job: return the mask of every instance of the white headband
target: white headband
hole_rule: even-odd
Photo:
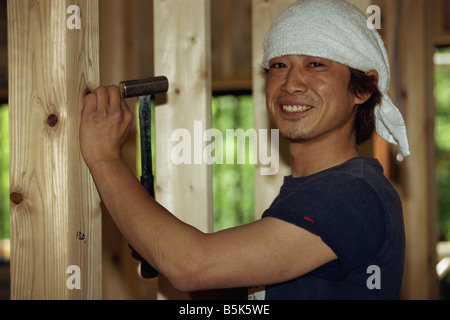
[[[297,2],[284,11],[274,23],[265,38],[264,47],[263,67],[268,69],[270,60],[276,57],[295,54],[319,57],[338,62],[364,72],[375,69],[379,74],[379,82],[378,87],[383,96],[382,102],[375,110],[377,133],[388,142],[399,146],[399,152],[397,159],[401,161],[410,154],[405,124],[402,115],[387,94],[390,81],[390,70],[388,56],[382,38],[375,29],[367,28],[367,18],[359,9],[343,0],[302,0]]]

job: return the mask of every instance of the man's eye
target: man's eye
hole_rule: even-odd
[[[280,62],[276,63],[275,63],[270,66],[271,69],[276,69],[285,68],[286,66],[286,65]]]
[[[309,65],[309,66],[315,68],[324,66],[323,65],[323,64],[319,62],[311,62]]]

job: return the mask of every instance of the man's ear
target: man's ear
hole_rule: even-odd
[[[355,97],[355,105],[359,105],[363,104],[372,96],[373,92],[374,91],[370,92],[367,92],[359,94],[356,96]],[[379,80],[379,73],[374,69],[372,70],[370,70],[364,74],[368,75],[366,76],[373,78],[374,84],[373,88],[377,88]]]

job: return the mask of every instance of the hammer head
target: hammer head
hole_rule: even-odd
[[[120,91],[123,98],[127,98],[153,95],[157,93],[163,93],[167,92],[169,88],[169,84],[168,79],[164,76],[157,76],[159,77],[154,77],[136,80],[124,81],[119,84]]]

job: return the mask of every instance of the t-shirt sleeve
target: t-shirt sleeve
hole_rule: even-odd
[[[336,254],[340,263],[340,269],[337,277],[345,277],[356,264],[362,264],[369,259],[382,246],[385,236],[385,226],[384,211],[381,206],[377,195],[370,185],[360,178],[345,174],[334,174],[319,180],[302,183],[297,187],[281,191],[279,196],[269,209],[264,213],[263,218],[272,217],[294,224],[319,236]]]

